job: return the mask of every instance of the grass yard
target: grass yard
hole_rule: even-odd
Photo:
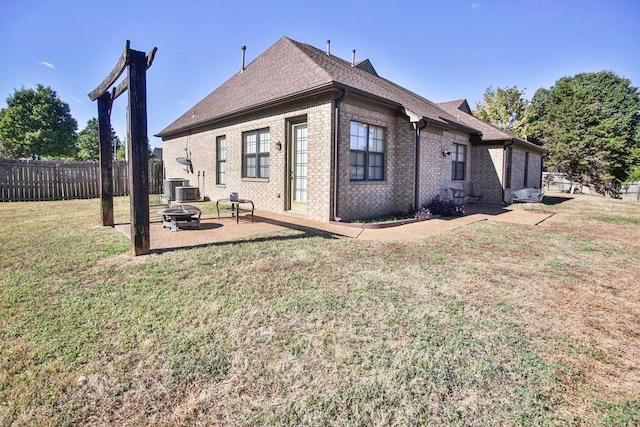
[[[0,242],[5,252],[0,264],[0,425],[348,425],[640,425],[640,204],[581,195],[548,208],[558,214],[536,227],[484,221],[430,239],[403,244],[336,239],[290,231],[239,243],[228,243],[135,258],[129,256],[130,241],[113,229],[99,226],[99,200],[0,204]],[[117,217],[127,218],[128,200],[117,199]]]

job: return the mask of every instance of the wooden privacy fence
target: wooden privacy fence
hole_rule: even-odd
[[[96,161],[41,161],[0,159],[0,201],[4,202],[13,201],[39,201],[95,198],[100,197],[100,163]],[[124,196],[129,195],[129,179],[127,162],[113,162],[112,169],[114,196]],[[158,194],[162,192],[162,161],[157,162],[149,162],[149,191],[153,194]]]

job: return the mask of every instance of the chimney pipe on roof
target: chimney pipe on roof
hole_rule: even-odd
[[[241,47],[242,52],[241,67],[241,71],[242,73],[245,69],[245,55],[246,47],[247,46],[243,45]]]
[[[355,59],[356,51],[354,48],[352,51],[352,62],[351,66],[354,67],[355,67]]]
[[[329,57],[331,54],[330,48],[331,42],[328,38],[327,42],[327,46],[326,53]]]

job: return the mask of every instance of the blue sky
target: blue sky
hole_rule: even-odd
[[[379,74],[435,102],[466,98],[473,107],[488,87],[518,86],[526,89],[525,96],[530,99],[538,88],[552,86],[559,78],[585,72],[609,70],[629,79],[636,88],[640,83],[640,4],[638,0],[580,1],[521,0],[363,1],[216,1],[96,1],[0,0],[0,109],[6,106],[6,98],[21,87],[33,87],[38,83],[52,87],[69,106],[81,130],[90,118],[97,116],[97,106],[86,95],[98,85],[115,64],[129,39],[133,49],[145,51],[158,47],[156,59],[147,76],[149,136],[157,133],[239,70],[241,45],[247,45],[248,63],[283,36],[324,49],[328,38],[332,43],[332,54],[350,61],[352,49],[356,49],[357,60],[369,58]],[[111,120],[117,133],[124,140],[126,96],[116,100]],[[161,140],[151,137],[151,145],[161,147]]]

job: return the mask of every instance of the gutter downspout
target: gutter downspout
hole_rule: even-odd
[[[334,99],[334,119],[333,152],[333,158],[334,166],[333,170],[334,174],[333,179],[334,183],[333,194],[333,210],[331,214],[333,221],[341,221],[341,219],[338,215],[338,200],[339,178],[339,158],[340,136],[340,122],[341,102],[348,94],[348,88],[342,89],[342,94]]]
[[[420,131],[429,124],[425,121],[421,120],[416,122],[412,122],[415,132],[415,147],[414,178],[414,210],[418,211],[419,207],[419,200],[420,178],[420,170],[419,166],[420,162]]]
[[[511,138],[511,142],[504,145],[503,150],[503,173],[502,194],[502,203],[506,205],[505,194],[505,187],[507,164],[507,158],[506,154],[507,148],[513,146],[516,140],[512,139]]]

